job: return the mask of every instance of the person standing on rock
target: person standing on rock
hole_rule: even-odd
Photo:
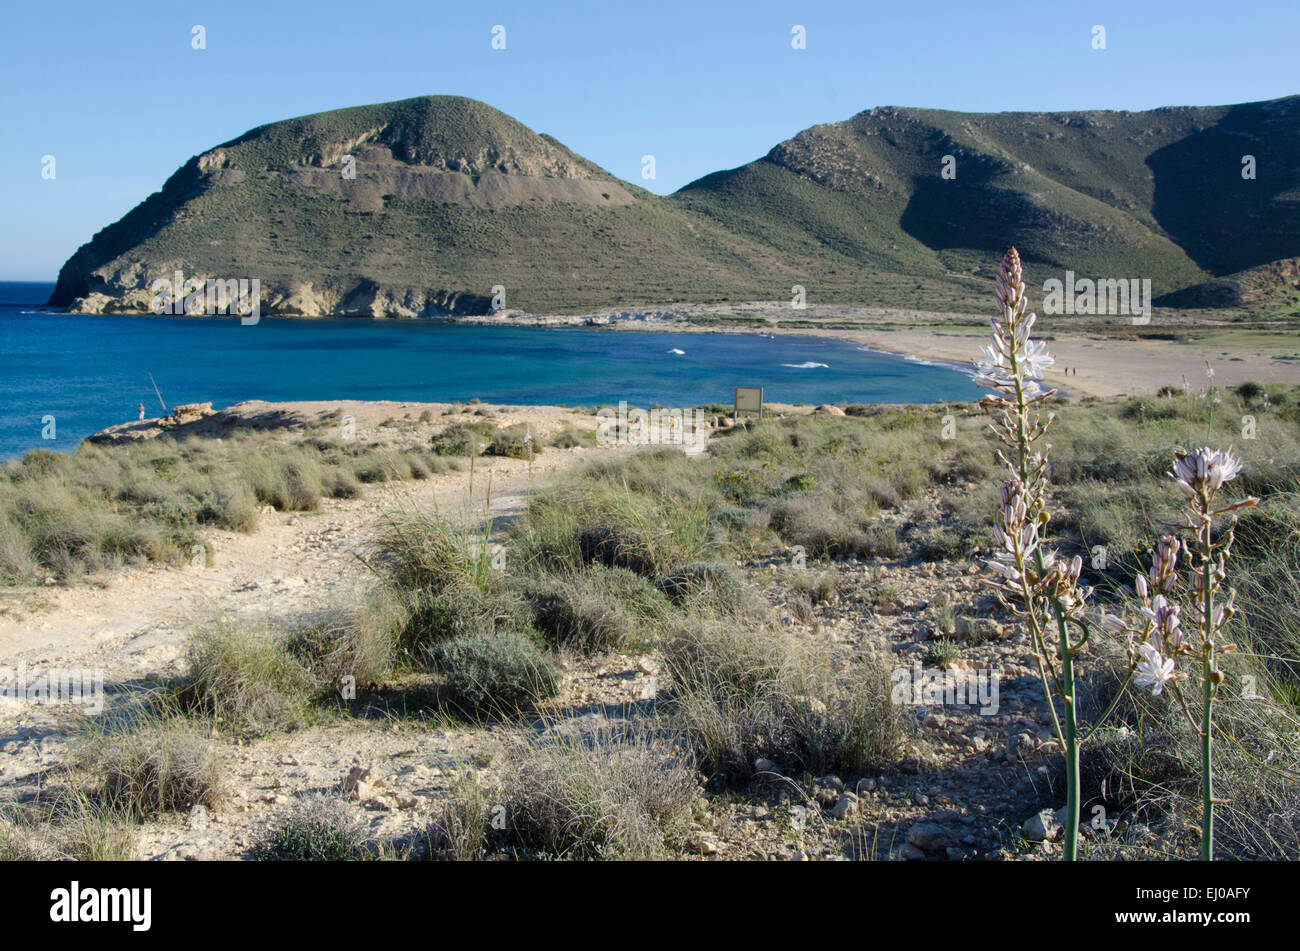
[[[138,419],[143,421],[145,417],[145,409],[142,402],[138,407]]]

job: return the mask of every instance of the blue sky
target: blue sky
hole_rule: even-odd
[[[842,119],[876,105],[907,105],[975,111],[1111,108],[1136,110],[1165,105],[1205,105],[1266,99],[1300,92],[1295,65],[1300,42],[1300,5],[1293,0],[1230,5],[1218,0],[1166,2],[874,2],[574,2],[313,2],[79,2],[6,4],[0,41],[0,280],[51,280],[74,249],[152,192],[186,159],[262,123],[317,111],[433,93],[466,95],[488,102],[621,176],[665,194],[710,171],[742,165],[810,124]],[[656,156],[657,180],[640,180],[641,155]],[[206,50],[191,49],[192,26],[206,27]],[[1091,49],[1093,25],[1106,27],[1106,50]],[[790,48],[794,25],[806,27],[807,49]],[[506,27],[506,50],[491,49],[492,27]],[[40,176],[44,155],[55,156],[55,179]]]

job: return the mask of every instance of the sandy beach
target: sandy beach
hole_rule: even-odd
[[[1232,387],[1248,380],[1281,383],[1300,383],[1300,335],[1286,328],[1267,325],[1250,327],[1208,320],[1184,311],[1157,312],[1149,325],[1137,329],[1106,318],[1042,318],[1035,329],[1057,360],[1046,381],[1068,394],[1102,397],[1153,393],[1165,386],[1181,387],[1185,380],[1194,391],[1206,387],[1208,361],[1215,385]],[[987,315],[820,304],[793,311],[788,302],[762,301],[724,304],[666,304],[658,307],[608,308],[584,316],[512,314],[468,319],[483,325],[591,326],[624,332],[739,333],[776,336],[797,335],[841,339],[884,352],[968,369],[988,340]]]

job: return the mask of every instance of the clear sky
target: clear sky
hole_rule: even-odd
[[[822,3],[597,0],[593,2],[391,2],[384,0],[134,2],[24,0],[5,4],[0,22],[0,280],[51,280],[74,249],[152,192],[185,160],[262,123],[317,111],[434,93],[477,97],[556,139],[619,176],[665,194],[708,172],[745,163],[802,129],[882,104],[977,111],[1153,108],[1162,105],[1207,105],[1267,99],[1300,92],[1300,1],[1234,3],[1216,0],[978,2],[848,0]],[[639,178],[644,154],[656,156],[657,180]],[[506,50],[492,50],[492,28],[505,26]],[[1091,48],[1095,25],[1106,27],[1106,50]],[[206,29],[206,50],[192,49],[193,26]],[[806,30],[806,50],[791,48],[793,26]],[[55,178],[41,177],[45,155],[55,156]]]

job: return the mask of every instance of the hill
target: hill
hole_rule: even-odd
[[[1296,256],[1300,243],[1300,96],[1269,102],[1210,108],[1166,108],[1143,112],[1010,113],[976,114],[901,108],[871,109],[843,122],[811,127],[749,165],[704,177],[678,192],[676,200],[741,235],[762,241],[790,255],[820,255],[838,263],[837,273],[861,269],[961,280],[960,275],[990,276],[1007,244],[1016,244],[1036,280],[1071,269],[1081,276],[1150,277],[1156,297],[1225,274]],[[1242,179],[1243,155],[1255,156],[1256,179]],[[953,178],[942,177],[945,156],[952,156]]]
[[[1151,278],[1155,297],[1189,306],[1243,306],[1275,295],[1223,293],[1220,278],[1248,271],[1250,287],[1267,280],[1274,262],[1300,254],[1300,96],[1235,106],[1166,108],[1146,112],[974,113],[887,107],[805,130],[750,164],[706,176],[667,198],[645,192],[482,102],[456,97],[431,96],[312,115],[262,126],[190,160],[155,194],[77,251],[63,268],[50,304],[82,311],[148,311],[150,281],[180,269],[189,278],[259,278],[265,314],[439,316],[486,313],[495,285],[505,286],[507,307],[533,312],[575,312],[620,305],[789,298],[793,283],[805,285],[809,300],[966,310],[986,299],[991,273],[1007,244],[1016,243],[1035,282],[1071,269],[1081,277]],[[1242,178],[1244,155],[1254,156],[1255,178]]]

